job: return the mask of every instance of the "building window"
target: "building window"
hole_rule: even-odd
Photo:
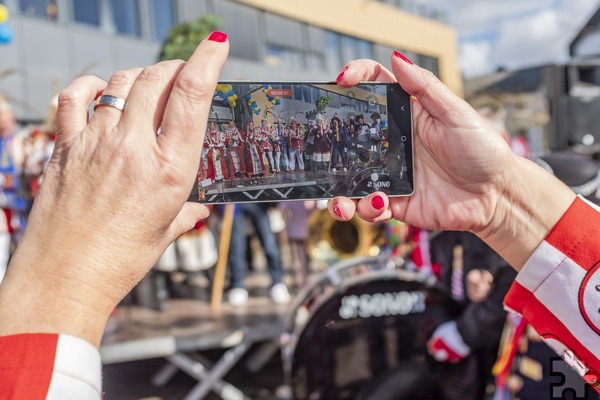
[[[303,64],[303,55],[301,51],[294,49],[271,44],[267,44],[266,52],[264,62],[268,65],[276,67],[295,68],[302,68]]]
[[[228,33],[230,40],[230,56],[243,59],[257,61],[263,61],[265,54],[264,46],[265,40],[262,30],[264,26],[263,12],[255,8],[228,1],[220,0],[214,2],[214,12],[223,19],[223,23],[222,30]]]
[[[434,73],[437,76],[439,76],[439,63],[437,58],[423,55],[419,55],[416,59],[417,60],[417,64],[423,68],[427,69]]]
[[[266,28],[265,32],[266,36],[267,45],[265,57],[265,63],[276,66],[290,68],[300,69],[305,68],[304,56],[303,29],[302,24],[296,21],[272,14],[266,13],[265,16]]]
[[[117,32],[124,35],[139,37],[140,35],[139,11],[137,3],[137,0],[111,0],[112,11],[114,23]]]
[[[294,99],[297,100],[301,101],[302,99],[302,86],[300,85],[294,85],[293,90],[294,95]]]
[[[340,36],[338,33],[331,31],[327,31],[326,39],[327,47],[327,59],[329,60],[330,66],[329,64],[330,69],[339,69],[343,64],[341,61],[340,40]]]
[[[76,22],[87,24],[95,26],[100,26],[100,0],[78,0],[72,2],[73,6],[74,18]]]
[[[56,0],[19,0],[20,9],[21,13],[28,16],[32,16],[45,18],[54,21],[57,19],[57,7]],[[0,3],[4,3],[2,0]]]
[[[305,85],[303,86],[302,87],[302,95],[303,101],[308,102],[312,102],[311,100],[310,91],[310,87]]]
[[[152,8],[153,36],[156,41],[162,42],[167,38],[169,31],[175,22],[175,14],[174,5],[172,0],[151,0]]]
[[[363,58],[373,58],[373,54],[372,43],[364,40],[349,36],[341,36],[341,45],[342,59],[344,63],[349,60]]]

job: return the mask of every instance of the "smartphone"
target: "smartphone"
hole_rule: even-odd
[[[337,196],[359,198],[380,190],[390,196],[409,196],[414,191],[413,172],[412,118],[410,96],[396,83],[365,82],[350,88],[343,88],[332,82],[261,82],[232,81],[218,83],[212,104],[198,174],[198,180],[189,199],[206,204],[327,199]]]

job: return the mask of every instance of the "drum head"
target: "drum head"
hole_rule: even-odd
[[[412,376],[405,375],[403,385],[396,385],[399,392],[389,394],[396,399],[421,399],[417,396],[401,397],[413,393],[409,389],[429,380],[424,376],[430,369],[430,359],[427,355],[426,343],[437,326],[453,317],[456,313],[455,305],[444,291],[419,281],[407,281],[392,277],[367,277],[356,282],[345,281],[313,314],[299,336],[293,352],[290,382],[295,399],[365,399],[373,397],[355,397],[363,390],[394,371],[411,371]],[[397,384],[401,379],[394,378]]]

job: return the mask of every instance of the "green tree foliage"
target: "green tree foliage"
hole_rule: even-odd
[[[188,60],[199,43],[213,31],[218,29],[222,25],[223,21],[219,16],[208,14],[190,22],[176,25],[172,27],[166,39],[162,45],[159,57],[160,60],[180,59],[184,60]]]
[[[331,96],[319,96],[317,99],[315,104],[317,112],[321,113],[322,112],[326,109],[328,105],[333,99]]]

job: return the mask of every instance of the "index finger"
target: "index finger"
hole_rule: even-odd
[[[373,60],[367,59],[361,59],[357,60],[353,60],[348,62],[341,71],[336,80],[339,86],[347,87],[354,86],[361,82],[369,81],[388,82],[396,82],[396,79],[392,72],[391,72],[379,63]]]
[[[166,150],[169,157],[176,155],[188,160],[193,160],[190,156],[196,155],[199,160],[207,120],[219,75],[228,55],[229,45],[226,34],[219,32],[213,32],[209,37],[201,42],[187,63],[180,71],[174,83],[169,96],[163,117],[161,127],[162,132],[157,139],[162,150]]]

